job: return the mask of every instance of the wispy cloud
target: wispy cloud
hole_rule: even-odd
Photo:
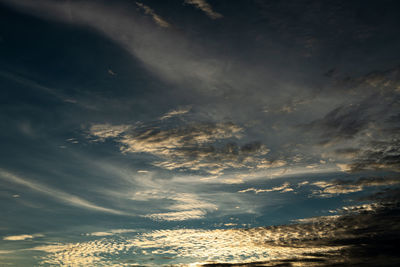
[[[213,19],[216,19],[224,17],[221,14],[214,11],[209,3],[205,0],[185,0],[185,3],[193,5],[197,8],[201,10],[208,16]]]
[[[190,210],[177,211],[160,213],[155,213],[148,215],[144,216],[155,220],[176,221],[178,221],[191,220],[204,218],[207,213],[206,211],[198,209],[192,209]]]
[[[121,215],[127,215],[126,213],[121,211],[103,207],[83,199],[79,197],[65,192],[48,186],[35,181],[35,182],[29,180],[13,174],[7,171],[0,169],[0,178],[17,184],[22,185],[30,189],[48,196],[56,200],[66,204],[81,208],[102,212]]]
[[[63,2],[47,0],[42,0],[33,2],[25,0],[12,1],[8,0],[0,0],[4,3],[10,5],[37,16],[93,28],[116,42],[133,56],[142,62],[147,69],[167,81],[182,85],[195,84],[197,89],[204,90],[208,88],[208,91],[215,89],[218,82],[217,76],[221,75],[223,63],[209,56],[209,51],[204,51],[197,45],[193,45],[182,35],[177,32],[165,31],[148,23],[139,16],[137,12],[125,6],[122,9],[119,2],[105,5],[97,1],[70,1],[67,6]],[[137,1],[137,6],[150,16],[163,29],[171,25],[158,15],[149,7]]]
[[[289,187],[291,185],[287,182],[280,186],[274,187],[270,189],[262,189],[250,188],[238,191],[240,193],[250,192],[254,192],[256,194],[266,192],[271,192],[278,191],[282,193],[294,191],[293,189]]]
[[[204,218],[209,211],[214,211],[218,209],[218,206],[203,199],[200,199],[196,194],[190,193],[177,193],[173,191],[158,190],[154,190],[140,191],[135,193],[135,195],[131,198],[134,200],[140,200],[144,201],[155,199],[160,199],[172,201],[173,203],[163,208],[167,211],[157,213],[153,213],[142,216],[155,220],[176,221],[180,221],[198,219]]]
[[[168,28],[169,26],[170,28],[170,24],[157,14],[155,13],[153,9],[152,10],[149,6],[142,4],[144,3],[136,2],[136,5],[142,9],[144,10],[145,14],[150,15],[153,19],[155,23],[162,27]]]
[[[184,107],[186,108],[181,108],[174,110],[172,110],[168,112],[161,117],[160,116],[160,120],[163,120],[188,113],[190,111],[191,107]]]
[[[105,231],[93,232],[85,234],[88,236],[98,236],[96,237],[105,236],[110,236],[124,234],[129,233],[133,233],[137,231],[138,230],[132,229],[110,229],[112,230]]]
[[[72,97],[65,94],[59,90],[43,85],[39,83],[38,82],[16,74],[8,72],[0,71],[0,77],[8,79],[27,87],[50,95],[61,101],[66,102],[73,104],[78,104],[78,101]],[[81,105],[80,102],[79,105]]]
[[[20,241],[24,240],[31,239],[39,237],[44,237],[44,235],[42,234],[25,234],[21,235],[7,236],[6,235],[3,239],[3,240],[12,241]]]

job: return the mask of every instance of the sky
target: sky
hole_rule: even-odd
[[[145,0],[0,0],[0,266],[222,266],[399,266],[400,212],[400,5],[398,1],[336,0],[173,0],[167,1]]]

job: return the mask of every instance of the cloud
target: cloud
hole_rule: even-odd
[[[397,103],[400,96],[398,89],[400,85],[400,67],[395,67],[390,69],[382,71],[373,71],[369,73],[353,77],[348,76],[340,79],[333,85],[328,87],[329,91],[323,93],[319,98],[326,97],[332,102],[332,109],[327,112],[323,117],[314,120],[308,124],[304,124],[304,130],[313,132],[318,135],[322,145],[331,143],[335,143],[358,139],[364,135],[373,134],[379,132],[387,134],[386,130],[396,128],[398,123],[396,116],[399,112],[399,107]],[[359,147],[353,147],[354,150]],[[343,147],[338,148],[343,150]]]
[[[259,161],[257,165],[257,168],[277,168],[285,166],[287,163],[286,161],[282,160],[276,160],[271,162],[271,161],[264,159],[260,161]]]
[[[222,18],[223,16],[213,10],[209,3],[206,2],[206,0],[186,0],[184,2],[187,4],[189,4],[193,5],[197,8],[201,10],[208,16],[213,19],[215,19]]]
[[[31,234],[33,235],[27,234],[24,234],[22,235],[7,236],[2,239],[4,240],[11,241],[20,241],[24,240],[31,239],[39,237],[43,237],[45,235],[41,234]]]
[[[359,151],[351,163],[346,166],[347,170],[352,172],[366,170],[389,170],[393,171],[400,172],[400,142],[396,137],[391,140],[379,141],[372,141]]]
[[[298,182],[297,187],[301,187],[306,185],[309,184],[309,181],[304,181],[299,183]]]
[[[354,94],[358,94],[373,93],[378,92],[383,95],[386,94],[396,93],[394,94],[400,93],[400,66],[396,66],[388,69],[382,70],[376,70],[368,72],[367,74],[354,77],[347,77],[341,80],[337,80],[338,85],[342,86],[346,89],[351,91]]]
[[[286,161],[280,160],[269,161],[265,159],[265,155],[269,152],[265,145],[259,142],[249,142],[241,146],[232,141],[242,137],[243,128],[235,124],[229,122],[225,123],[220,123],[194,123],[178,125],[165,125],[159,124],[151,126],[144,125],[135,127],[127,125],[93,124],[89,129],[89,133],[95,141],[104,141],[108,138],[113,140],[119,144],[122,153],[146,153],[156,156],[160,159],[151,163],[155,166],[169,170],[181,169],[179,170],[198,171],[210,175],[221,175],[225,169],[278,168],[286,165]]]
[[[302,255],[308,253],[327,253],[335,251],[339,248],[334,246],[328,247],[293,247],[277,244],[277,240],[285,238],[289,239],[302,235],[294,229],[290,232],[285,233],[279,228],[275,229],[261,228],[254,228],[245,230],[236,229],[224,230],[181,229],[177,230],[162,230],[141,234],[134,238],[118,241],[107,239],[77,243],[48,245],[36,247],[32,249],[49,253],[41,259],[41,264],[79,265],[86,264],[105,266],[109,266],[113,264],[123,264],[123,261],[113,260],[113,255],[121,255],[136,254],[138,264],[142,256],[149,254],[160,259],[163,256],[172,255],[171,259],[193,259],[194,254],[198,263],[202,262],[203,264],[211,262],[241,263]]]
[[[240,137],[240,132],[244,129],[232,123],[219,123],[215,124],[211,123],[198,123],[170,129],[161,130],[155,127],[153,128],[145,128],[135,132],[127,133],[124,135],[120,142],[124,145],[123,151],[128,152],[147,152],[158,155],[169,155],[178,154],[183,151],[176,152],[175,149],[183,147],[188,147],[205,144],[211,142],[221,139],[225,139],[235,137]]]
[[[150,15],[153,19],[155,23],[162,27],[163,27],[167,28],[171,26],[171,25],[158,15],[154,12],[154,10],[150,8],[150,7],[143,4],[139,2],[136,2],[136,5],[142,9],[144,10],[145,14]]]
[[[357,200],[364,201],[373,201],[381,203],[381,202],[388,203],[395,203],[399,202],[400,190],[400,188],[396,187],[398,188],[387,188],[379,192],[366,196],[361,197]]]
[[[174,110],[172,110],[168,112],[161,117],[160,116],[160,120],[163,120],[188,113],[190,111],[191,107],[187,107],[185,108],[181,108]]]
[[[64,2],[48,0],[41,0],[34,3],[29,0],[0,0],[5,4],[19,9],[25,12],[39,17],[87,27],[94,29],[114,41],[129,52],[136,59],[143,63],[144,67],[163,80],[187,87],[190,83],[190,87],[200,92],[213,92],[222,87],[221,81],[225,63],[219,60],[207,50],[202,48],[197,44],[192,43],[177,31],[166,31],[166,27],[171,28],[169,23],[164,20],[149,7],[139,2],[136,5],[152,18],[160,28],[150,24],[128,5],[122,6],[120,2],[114,2],[110,4],[104,4],[100,1],[74,1]],[[200,1],[198,6],[210,10]],[[218,13],[213,13],[211,9],[211,13],[218,18]]]
[[[287,182],[286,182],[280,186],[274,187],[270,189],[260,189],[250,188],[239,191],[237,192],[241,193],[250,192],[252,191],[256,194],[266,192],[271,192],[278,191],[282,193],[294,191],[293,189],[289,187],[291,185]]]
[[[400,179],[396,177],[365,177],[363,178],[359,178],[359,179],[355,181],[345,180],[336,180],[336,184],[342,185],[351,184],[363,186],[381,186],[394,185],[400,183]]]
[[[48,253],[40,259],[42,264],[77,265],[84,263],[92,265],[109,266],[115,264],[124,265],[124,255],[135,255],[135,264],[144,264],[147,259],[145,255],[150,255],[157,260],[157,264],[173,265],[180,263],[196,263],[203,266],[218,266],[222,264],[229,266],[236,266],[240,264],[276,266],[284,266],[288,265],[299,266],[334,266],[338,265],[355,266],[396,266],[400,261],[400,257],[394,247],[400,236],[399,225],[400,216],[398,205],[361,205],[355,209],[351,209],[343,215],[325,216],[302,219],[292,224],[264,227],[237,229],[183,229],[159,230],[142,233],[135,233],[123,239],[103,238],[99,240],[73,243],[46,245],[32,248]]]
[[[371,170],[400,171],[400,156],[399,133],[400,111],[398,103],[400,96],[398,89],[400,82],[400,68],[396,67],[385,71],[376,71],[356,77],[349,77],[339,83],[338,88],[334,88],[333,92],[346,95],[348,99],[341,101],[321,118],[316,119],[309,123],[303,125],[302,129],[312,137],[313,146],[318,150],[323,149],[323,157],[335,162],[341,171],[350,172],[366,171]]]
[[[358,213],[367,211],[368,212],[372,212],[383,207],[381,203],[375,202],[377,203],[371,203],[359,205],[345,206],[341,208],[334,211],[332,212],[347,213]]]
[[[339,148],[334,151],[335,154],[341,157],[352,159],[355,158],[360,151],[360,149],[358,148]]]
[[[101,124],[94,124],[90,127],[89,131],[91,135],[96,137],[97,139],[94,141],[103,141],[108,138],[113,138],[117,137],[132,127],[128,125],[121,125]]]
[[[363,190],[363,186],[362,185],[352,184],[339,184],[335,181],[331,182],[316,182],[311,185],[317,186],[324,189],[321,191],[316,191],[313,193],[317,194],[317,193],[321,196],[332,196],[338,194],[345,194],[362,191]]]
[[[13,73],[2,71],[0,71],[0,76],[7,79],[17,83],[23,86],[25,86],[38,91],[41,92],[48,94],[61,101],[66,102],[73,104],[79,104],[80,106],[87,107],[76,100],[70,96],[65,94],[60,90],[46,86],[36,81],[23,76],[18,75]]]
[[[308,218],[296,219],[295,222],[299,223],[303,223],[307,224],[312,223],[318,223],[325,222],[323,223],[333,222],[339,218],[341,216],[337,215],[332,215],[330,216],[326,216],[312,217]]]
[[[112,76],[118,75],[111,69],[108,69],[107,73]]]
[[[205,200],[199,198],[196,194],[188,193],[177,193],[173,191],[164,191],[155,189],[157,190],[152,190],[142,191],[136,192],[132,199],[146,201],[154,199],[158,199],[167,200],[173,201],[173,203],[165,207],[164,206],[164,210],[169,210],[165,212],[153,213],[144,216],[142,217],[150,218],[154,220],[176,221],[180,221],[198,219],[204,218],[209,211],[214,211],[218,209],[217,205],[216,205]]]
[[[7,171],[0,169],[0,178],[10,182],[18,184],[29,188],[30,189],[48,196],[65,204],[85,209],[113,214],[123,215],[127,215],[126,213],[121,211],[103,207],[90,202],[79,197],[45,185],[37,182],[30,181],[24,178],[22,178]]]
[[[321,143],[324,144],[335,143],[342,140],[351,139],[355,138],[358,133],[367,128],[370,121],[370,117],[368,115],[369,106],[365,105],[361,107],[357,105],[344,105],[336,108],[325,115],[322,119],[318,119],[306,125],[306,129],[320,133]]]
[[[128,233],[132,233],[137,231],[138,230],[130,229],[112,229],[108,231],[96,232],[88,233],[85,235],[90,236],[94,236],[98,237],[103,236],[110,236],[122,234]]]
[[[381,186],[395,185],[400,183],[400,179],[396,178],[382,177],[384,178],[376,177],[369,177],[367,178],[360,178],[357,180],[343,180],[323,181],[319,181],[311,184],[324,189],[318,190],[312,193],[324,197],[331,197],[335,195],[342,194],[346,194],[363,191],[364,187]]]
[[[100,240],[96,240],[94,241],[75,243],[62,244],[60,243],[33,247],[30,250],[46,252],[48,254],[41,258],[40,265],[52,265],[75,266],[94,266],[92,265],[103,266],[112,263],[107,259],[106,255],[116,255],[124,246],[119,244],[111,243]]]
[[[172,212],[156,213],[144,216],[150,218],[154,220],[175,221],[182,221],[187,220],[200,219],[204,218],[207,212],[199,209],[194,209],[190,210],[178,211]]]
[[[399,135],[396,133],[386,133],[384,132],[372,140],[364,141],[363,145],[358,148],[346,148],[336,149],[332,154],[342,158],[341,162],[343,162],[343,159],[349,160],[346,163],[339,163],[335,164],[340,168],[341,171],[348,172],[356,172],[370,170],[385,170],[389,171],[400,172],[400,143],[398,140]]]

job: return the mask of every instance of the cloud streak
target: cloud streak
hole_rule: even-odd
[[[31,234],[33,235],[27,234],[24,234],[22,235],[7,236],[2,239],[4,240],[11,241],[21,241],[29,239],[31,239],[39,237],[44,237],[44,235],[42,234]]]
[[[281,193],[289,192],[294,191],[293,189],[289,187],[291,185],[287,182],[280,186],[274,187],[270,189],[262,189],[250,188],[238,191],[239,193],[254,192],[255,194],[267,192],[272,192],[277,191]]]
[[[213,19],[218,19],[223,17],[221,14],[214,11],[209,3],[208,4],[206,0],[187,0],[183,1],[187,4],[188,4],[192,5],[201,10],[208,16]]]
[[[65,204],[89,210],[107,213],[121,215],[129,215],[124,212],[117,210],[107,208],[97,205],[79,197],[37,182],[33,182],[4,170],[0,169],[0,178],[10,182],[18,184],[40,193],[48,196],[56,200]]]
[[[155,13],[153,9],[152,9],[148,6],[144,5],[143,3],[137,2],[136,1],[136,5],[142,9],[144,10],[145,14],[150,15],[153,19],[155,23],[162,27],[167,28],[171,26],[171,25],[162,18],[157,14]]]
[[[165,120],[174,117],[186,114],[187,113],[190,111],[191,107],[188,107],[184,108],[179,108],[175,110],[172,110],[168,112],[161,117],[160,116],[160,120]]]
[[[159,221],[183,221],[188,220],[201,219],[205,217],[208,212],[217,210],[218,206],[205,200],[199,198],[196,194],[188,193],[177,193],[173,191],[163,191],[154,189],[156,190],[139,191],[135,193],[135,195],[131,198],[134,200],[140,200],[145,201],[157,199],[173,201],[173,203],[163,208],[164,212],[154,213],[149,214],[142,216],[144,217]]]
[[[41,0],[34,3],[26,0],[13,1],[9,0],[0,0],[4,3],[36,16],[40,17],[88,27],[96,30],[116,42],[133,56],[144,64],[147,69],[164,80],[181,85],[196,84],[195,88],[199,91],[205,91],[209,92],[216,89],[221,83],[223,68],[223,63],[210,56],[209,51],[205,51],[196,44],[191,43],[181,35],[176,32],[165,30],[171,28],[169,23],[164,20],[149,7],[139,2],[136,5],[152,18],[160,27],[155,27],[146,22],[140,14],[131,8],[123,7],[119,4],[105,5],[99,2],[83,1],[71,1],[67,3],[58,1],[46,0]],[[208,10],[200,1],[198,6]],[[218,15],[211,10],[211,14]]]
[[[88,236],[94,236],[99,237],[106,236],[110,236],[123,234],[136,232],[138,230],[130,229],[112,229],[108,231],[94,232],[85,234]]]

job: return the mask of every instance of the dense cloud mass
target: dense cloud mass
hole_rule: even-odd
[[[188,124],[172,128],[159,126],[140,126],[136,127],[127,125],[96,124],[91,126],[89,130],[90,135],[94,137],[94,141],[103,141],[110,137],[120,144],[120,150],[124,153],[148,153],[158,157],[163,160],[152,163],[158,167],[170,170],[179,169],[185,169],[195,171],[201,171],[209,174],[220,175],[224,169],[241,168],[267,168],[280,165],[269,161],[264,157],[269,151],[266,146],[258,142],[251,142],[240,146],[233,140],[241,138],[243,130],[242,128],[232,123],[201,123],[197,124]],[[165,116],[171,116],[170,112]]]

